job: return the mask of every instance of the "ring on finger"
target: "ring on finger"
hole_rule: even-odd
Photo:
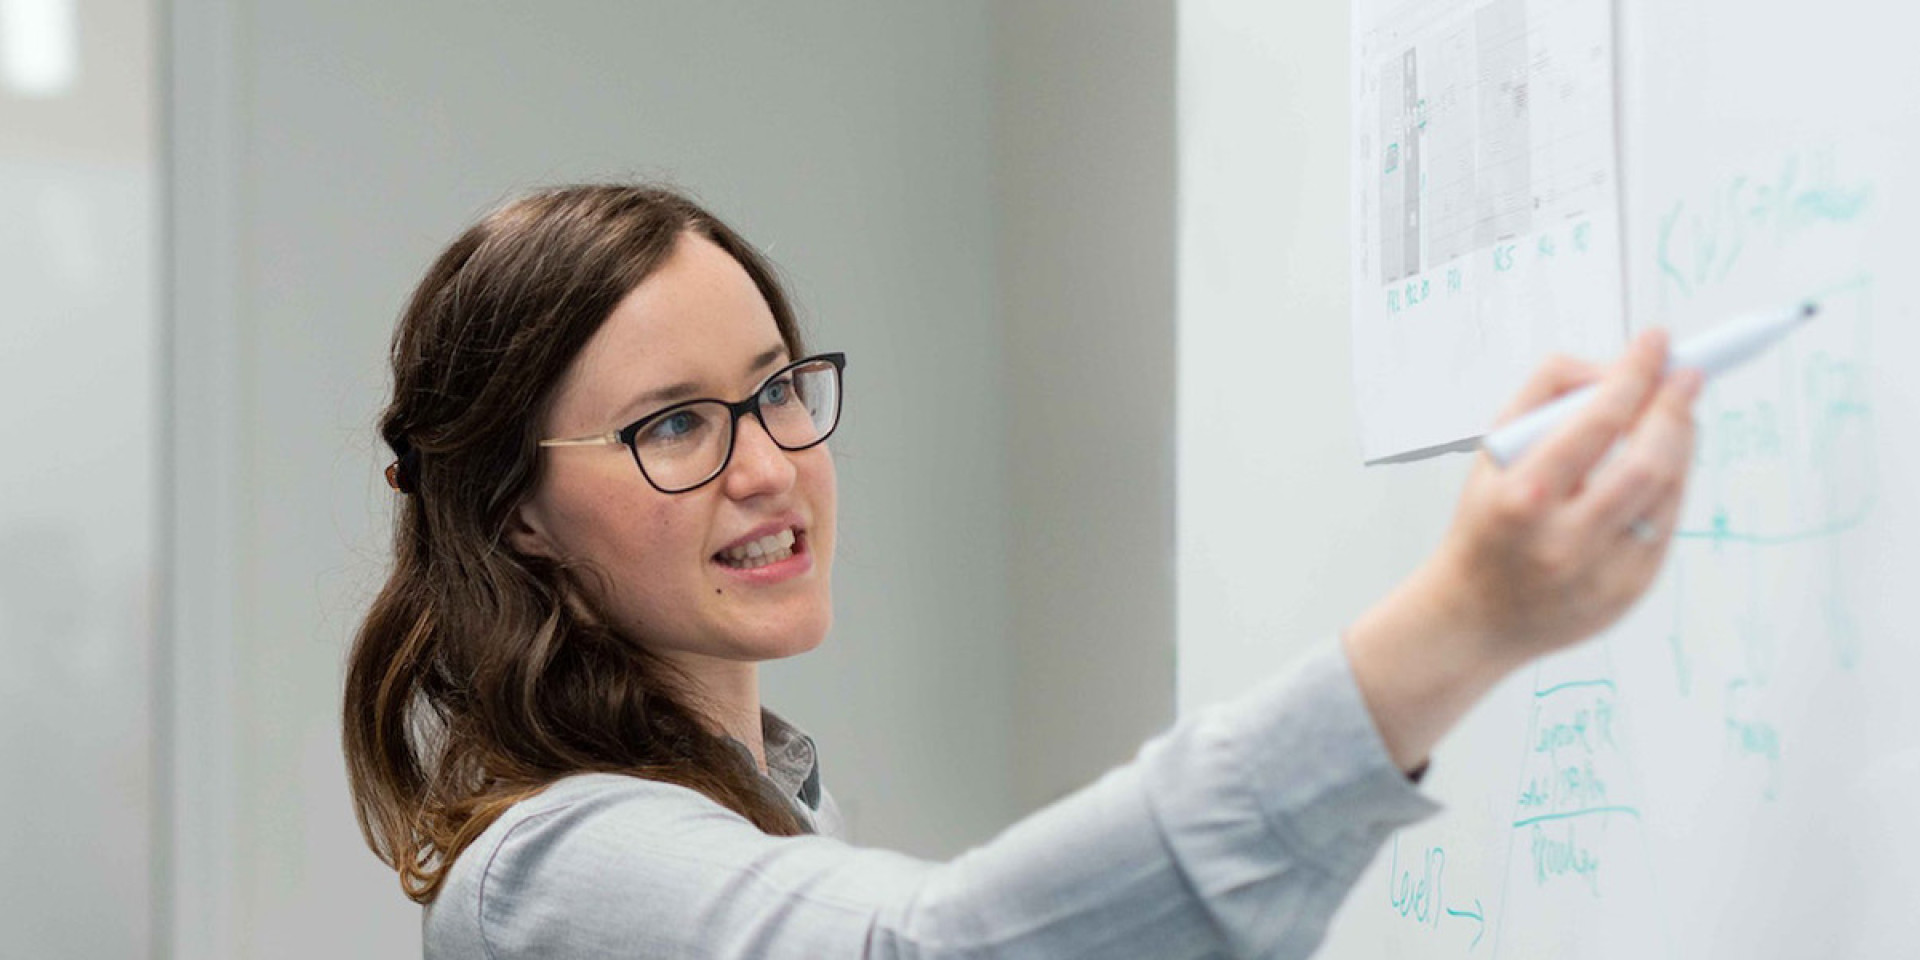
[[[1638,518],[1628,525],[1627,531],[1634,539],[1643,543],[1655,543],[1661,538],[1660,532],[1656,526],[1646,518]]]

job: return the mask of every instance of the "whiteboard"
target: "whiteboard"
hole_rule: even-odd
[[[1920,60],[1908,46],[1918,18],[1899,5],[1849,0],[1821,4],[1623,1],[1616,6],[1623,218],[1629,323],[1691,333],[1744,310],[1818,297],[1822,322],[1703,395],[1695,476],[1672,557],[1653,591],[1623,622],[1591,644],[1511,677],[1440,748],[1428,786],[1447,812],[1396,836],[1360,881],[1329,934],[1326,957],[1774,957],[1911,955],[1920,921],[1920,831],[1910,810],[1920,791],[1920,643],[1920,503],[1920,387],[1906,365],[1920,359],[1920,295],[1912,280],[1920,202],[1902,165],[1920,154]],[[1251,189],[1253,171],[1209,158],[1235,149],[1270,178],[1325,172],[1272,144],[1302,141],[1255,130],[1261,98],[1285,104],[1265,115],[1325,117],[1347,64],[1316,54],[1342,7],[1263,14],[1242,3],[1196,1],[1183,6],[1180,552],[1180,685],[1182,710],[1245,688],[1270,664],[1333,632],[1423,555],[1446,523],[1465,463],[1349,470],[1326,465],[1330,442],[1311,425],[1288,435],[1290,459],[1230,452],[1249,439],[1252,417],[1220,413],[1273,390],[1272,381],[1223,386],[1228,345],[1266,357],[1311,349],[1333,364],[1340,348],[1325,331],[1299,321],[1279,334],[1250,319],[1236,264],[1299,254],[1302,229],[1332,230],[1319,207],[1253,190],[1236,212],[1220,198]],[[1303,280],[1292,304],[1338,304]],[[1292,213],[1301,227],[1275,238],[1271,224]]]

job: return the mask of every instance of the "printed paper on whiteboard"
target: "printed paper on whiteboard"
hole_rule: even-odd
[[[1624,343],[1614,104],[1611,3],[1582,0],[1357,0],[1355,8],[1353,335],[1356,388],[1365,461],[1374,462],[1434,451],[1478,437],[1539,361],[1555,351],[1596,359],[1614,356]]]

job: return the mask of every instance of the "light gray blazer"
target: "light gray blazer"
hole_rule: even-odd
[[[1328,644],[1293,672],[1228,703],[1194,713],[1145,745],[1134,760],[947,863],[844,843],[838,810],[820,786],[812,742],[773,716],[768,724],[770,777],[813,820],[822,835],[776,839],[693,790],[625,776],[598,774],[570,777],[510,809],[459,856],[425,920],[425,954],[431,960],[532,960],[638,958],[825,960],[833,958],[1128,958],[1303,957],[1315,950],[1333,913],[1389,833],[1436,810],[1390,762],[1337,644]]]

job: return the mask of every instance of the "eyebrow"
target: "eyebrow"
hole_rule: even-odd
[[[615,419],[642,410],[651,411],[657,407],[696,396],[703,387],[693,382],[682,382],[641,394],[620,409]],[[758,355],[746,369],[746,375],[750,375],[767,367],[787,353],[785,345],[781,343]]]

